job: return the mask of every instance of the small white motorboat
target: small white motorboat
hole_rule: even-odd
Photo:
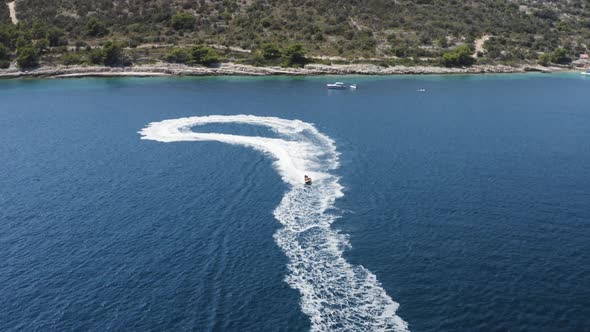
[[[581,72],[582,75],[590,75],[590,70],[588,70],[584,72]]]
[[[356,90],[357,88],[357,84],[352,84],[348,87],[351,89]]]
[[[328,84],[325,86],[329,89],[345,89],[346,87],[344,83],[342,82],[335,82],[337,83]]]

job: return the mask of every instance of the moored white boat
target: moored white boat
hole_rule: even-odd
[[[582,75],[590,75],[590,70],[588,70],[584,72],[581,72]]]
[[[329,89],[345,89],[346,87],[344,83],[342,82],[335,82],[337,83],[328,84],[325,86]]]

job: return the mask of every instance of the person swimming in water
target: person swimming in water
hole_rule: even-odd
[[[312,179],[306,175],[304,175],[304,181],[306,185],[310,185],[312,183]]]

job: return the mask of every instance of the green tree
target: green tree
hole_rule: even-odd
[[[9,55],[9,50],[4,44],[0,43],[0,60],[4,60],[8,59]]]
[[[190,30],[194,29],[195,23],[195,18],[192,14],[184,12],[179,12],[172,16],[171,21],[171,26],[176,30]]]
[[[196,45],[192,47],[191,46],[190,52],[191,60],[195,63],[199,64],[201,63],[201,59],[207,55],[208,51],[208,47],[207,47],[203,45]]]
[[[446,37],[447,36],[442,36],[437,40],[439,47],[443,48],[447,48],[448,46],[448,41]]]
[[[195,64],[200,64],[208,66],[219,62],[220,58],[217,52],[213,49],[209,47],[202,45],[194,45],[190,50],[191,62]]]
[[[190,61],[191,60],[191,56],[188,50],[187,50],[183,48],[174,48],[171,50],[166,54],[164,58],[166,62],[173,63],[186,63]]]
[[[210,49],[205,56],[201,58],[201,64],[205,65],[206,66],[210,66],[214,64],[218,63],[222,60],[221,59],[219,55],[215,50],[211,49]]]
[[[254,52],[254,53],[250,60],[252,65],[257,66],[263,66],[265,63],[265,59],[261,53],[262,52]]]
[[[9,58],[10,56],[10,52],[8,48],[1,43],[0,44],[0,69],[8,68],[10,66],[10,62]]]
[[[543,66],[547,66],[551,63],[552,55],[549,53],[544,53],[540,55],[538,59],[539,64]]]
[[[475,59],[471,55],[471,49],[466,45],[462,45],[449,52],[444,53],[442,59],[444,65],[448,67],[457,67],[470,66],[475,63]]]
[[[95,17],[91,17],[85,26],[85,31],[87,35],[94,37],[99,37],[104,36],[108,34],[108,30],[103,22],[102,22]]]
[[[1,25],[0,23],[0,43],[4,44],[7,47],[12,50],[16,47],[15,43],[19,33],[17,29],[13,24],[7,25]]]
[[[25,69],[37,67],[39,64],[39,55],[34,47],[30,45],[17,49],[17,64],[21,69]]]
[[[99,65],[103,65],[105,60],[105,56],[103,50],[98,48],[94,49],[89,50],[88,57],[88,61],[92,64]]]
[[[32,23],[31,31],[33,39],[42,39],[47,37],[47,27],[43,22],[36,20]]]
[[[36,41],[35,40],[34,46],[37,51],[39,54],[43,54],[47,52],[49,50],[49,46],[50,44],[48,40],[49,39],[44,38]]]
[[[49,42],[50,46],[58,46],[62,45],[67,44],[67,40],[63,40],[64,32],[63,30],[56,28],[50,28],[47,32],[47,38]]]
[[[308,61],[306,57],[305,58],[305,53],[304,49],[302,45],[295,43],[297,44],[292,44],[285,48],[282,53],[283,65],[288,67],[297,66],[301,67],[305,65]]]
[[[568,55],[568,51],[563,48],[557,48],[552,52],[551,57],[551,62],[558,64],[568,64],[572,62],[572,60]]]
[[[17,49],[23,48],[27,46],[31,46],[32,45],[30,40],[31,39],[24,36],[25,35],[20,35],[16,40],[16,41],[15,45]]]
[[[76,65],[81,64],[84,62],[82,57],[79,54],[75,53],[70,53],[63,55],[60,59],[61,63],[65,65]]]
[[[104,46],[102,50],[104,58],[104,64],[107,66],[115,66],[119,65],[124,64],[125,60],[123,51],[123,47],[121,43],[117,41],[108,41]]]
[[[261,46],[261,52],[263,57],[268,60],[280,58],[281,56],[281,51],[278,45],[274,43],[266,43]]]

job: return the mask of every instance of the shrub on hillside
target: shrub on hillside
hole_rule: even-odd
[[[572,62],[572,59],[568,56],[567,51],[563,48],[557,48],[552,52],[551,57],[551,62],[558,64],[568,64]]]
[[[92,64],[99,65],[103,65],[104,63],[104,54],[102,50],[103,49],[97,48],[95,49],[90,49],[88,52],[88,62]]]
[[[10,52],[9,50],[4,44],[0,43],[0,69],[4,69],[9,67],[10,65]]]
[[[19,34],[19,33],[16,27],[12,24],[8,25],[9,24],[1,25],[0,23],[0,43],[4,44],[8,49],[14,50],[16,40]]]
[[[308,59],[306,58],[304,49],[301,44],[292,44],[284,48],[282,52],[283,64],[284,66],[289,67],[296,66],[301,67],[308,63]]]
[[[207,66],[220,62],[220,58],[217,52],[213,49],[209,47],[201,45],[196,45],[189,50],[191,58],[191,62],[195,64],[201,64]]]
[[[17,63],[20,68],[23,69],[36,68],[39,64],[39,55],[36,49],[31,45],[21,47],[17,51]]]
[[[219,63],[221,59],[218,53],[213,49],[209,47],[202,45],[195,45],[188,49],[184,48],[174,48],[167,53],[164,57],[164,61],[171,63],[180,63],[195,64],[209,66],[215,63]]]
[[[543,66],[548,66],[551,62],[551,54],[549,53],[544,53],[540,55],[538,59],[539,64]]]
[[[272,59],[276,59],[281,57],[281,51],[278,45],[274,43],[266,43],[261,46],[261,53],[264,59],[270,60]]]
[[[114,41],[108,41],[103,47],[102,51],[104,55],[104,65],[109,66],[113,66],[122,65],[126,64],[126,59],[123,53],[123,46],[120,42]]]
[[[43,54],[47,52],[49,49],[50,44],[48,40],[49,39],[44,38],[36,41],[35,40],[34,46],[37,51],[39,54]]]
[[[99,21],[96,17],[91,17],[85,26],[85,31],[87,35],[94,37],[99,37],[104,36],[108,34],[108,30],[103,22]]]
[[[466,45],[462,45],[449,52],[444,53],[442,59],[444,65],[448,67],[459,67],[470,66],[475,63],[475,59],[471,55],[471,49]]]
[[[102,48],[98,48],[89,50],[88,55],[88,61],[92,64],[110,66],[129,65],[132,63],[128,58],[123,51],[123,44],[118,41],[107,41]]]
[[[544,65],[542,66],[547,66],[551,63],[566,65],[571,63],[572,61],[571,57],[568,55],[568,51],[563,48],[558,48],[549,53],[544,53],[539,56],[538,60],[539,64]]]
[[[0,43],[0,60],[4,60],[8,59],[9,55],[9,51],[7,47],[4,44]]]
[[[195,18],[192,14],[184,12],[179,12],[172,16],[171,21],[171,26],[176,30],[193,30],[195,25]]]
[[[166,62],[173,63],[188,63],[190,60],[190,56],[189,51],[183,48],[174,48],[168,52],[165,56],[164,58]]]
[[[50,28],[47,32],[47,38],[49,42],[50,46],[58,46],[67,45],[67,39],[64,39],[64,34],[65,34],[63,30],[56,28]]]
[[[84,63],[84,60],[81,55],[74,53],[67,53],[60,57],[60,62],[65,65],[78,65]]]

